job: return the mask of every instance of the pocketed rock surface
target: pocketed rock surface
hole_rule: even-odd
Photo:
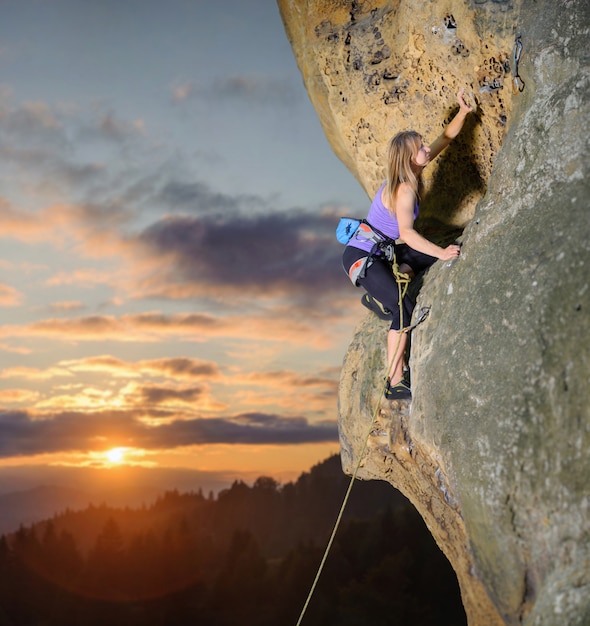
[[[339,421],[343,470],[351,475],[360,462],[358,478],[387,480],[411,499],[456,571],[469,625],[590,625],[590,396],[590,196],[588,169],[590,4],[584,0],[501,2],[361,2],[278,0],[285,24],[308,91],[334,150],[371,196],[382,178],[382,154],[387,140],[399,127],[414,127],[430,142],[442,130],[441,121],[453,113],[454,92],[465,84],[479,108],[460,140],[432,166],[422,228],[434,228],[436,206],[442,227],[464,228],[461,258],[448,263],[437,262],[425,277],[417,306],[431,306],[430,315],[412,334],[411,365],[414,398],[411,403],[381,400],[388,324],[369,314],[354,332],[342,369],[339,396]],[[518,71],[526,87],[513,95],[509,72],[493,63],[510,56],[517,32],[524,46]],[[457,25],[452,34],[445,20],[450,14]]]
[[[475,205],[482,194],[511,117],[512,61],[517,15],[512,1],[470,3],[454,0],[447,2],[350,2],[330,0],[279,0],[279,7],[309,95],[333,149],[372,198],[384,177],[383,162],[387,139],[397,131],[412,128],[423,134],[425,142],[433,142],[456,111],[456,92],[465,87],[466,98],[479,109],[438,168],[436,215],[445,222],[462,226],[472,217]],[[423,215],[434,212],[429,199],[422,206]],[[426,171],[426,185],[434,183]],[[460,169],[462,176],[448,176]]]

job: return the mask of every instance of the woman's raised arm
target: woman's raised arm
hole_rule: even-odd
[[[460,132],[462,128],[468,113],[472,112],[473,108],[467,104],[464,98],[464,89],[462,88],[457,94],[457,101],[459,105],[459,110],[452,120],[442,133],[430,146],[430,159],[432,160],[442,152]]]

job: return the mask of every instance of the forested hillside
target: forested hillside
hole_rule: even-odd
[[[0,626],[107,626],[181,626],[185,624],[269,626],[295,624],[313,580],[348,485],[348,479],[342,472],[336,455],[301,476],[296,482],[283,485],[263,476],[250,486],[238,481],[215,497],[211,494],[167,492],[151,506],[126,510],[94,505],[82,511],[68,512],[0,539]],[[310,625],[454,625],[466,623],[455,575],[411,505],[388,484],[376,482],[356,482],[342,523],[303,623]]]

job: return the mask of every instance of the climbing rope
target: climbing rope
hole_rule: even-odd
[[[392,264],[392,270],[398,284],[398,302],[400,318],[400,326],[403,320],[403,299],[407,292],[408,287],[411,281],[411,277],[406,273],[400,272],[395,255],[394,253]],[[419,315],[414,323],[400,329],[399,333],[408,333],[425,320],[430,311],[430,306],[422,306]]]
[[[372,416],[370,426],[358,456],[358,460],[351,478],[333,529],[325,550],[317,572],[308,595],[297,622],[295,626],[300,626],[309,604],[314,593],[338,529],[347,503],[355,480],[363,460],[366,449],[381,402],[387,383],[387,377],[386,377],[379,398]],[[387,371],[390,369],[399,349],[399,344],[392,358]]]
[[[389,373],[398,353],[400,343],[398,342],[396,349],[388,365],[387,372],[378,400],[373,413],[368,431],[364,439],[362,447],[358,456],[358,460],[352,475],[334,526],[312,585],[297,622],[295,626],[300,626],[315,590],[334,540],[350,495],[355,480],[362,463],[370,436],[389,380]],[[400,327],[403,322],[403,299],[406,294],[411,279],[409,275],[399,271],[399,267],[394,254],[392,262],[392,270],[398,284],[398,302],[400,309]],[[409,332],[426,319],[431,307],[422,307],[416,322],[407,327],[399,329],[400,334]]]
[[[398,299],[400,326],[401,327],[403,323],[403,299],[407,292],[411,279],[407,273],[400,272],[399,265],[396,258],[395,252],[394,251],[392,262],[392,271],[398,286]],[[400,333],[405,331],[400,328]]]

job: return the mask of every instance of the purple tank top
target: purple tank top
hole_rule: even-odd
[[[391,215],[387,208],[383,205],[381,197],[382,191],[385,187],[385,183],[380,187],[373,200],[368,213],[367,220],[371,225],[389,237],[395,240],[399,238],[399,226],[396,217]],[[373,246],[372,242],[353,237],[347,245],[369,252]],[[418,217],[419,207],[417,202],[414,209],[414,220]]]

